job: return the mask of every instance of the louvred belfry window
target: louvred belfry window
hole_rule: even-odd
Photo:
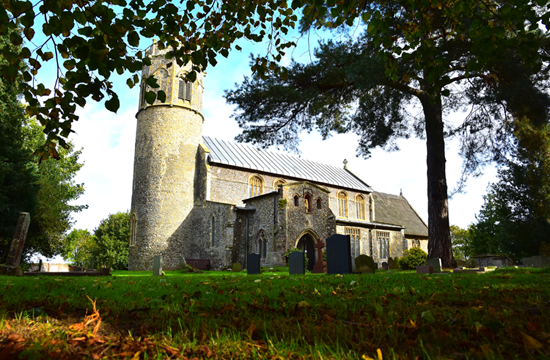
[[[179,99],[187,101],[191,101],[192,91],[192,83],[183,79],[179,79],[178,97]]]

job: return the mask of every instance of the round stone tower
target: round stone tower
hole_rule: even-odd
[[[129,254],[129,270],[149,270],[153,268],[154,256],[163,255],[163,267],[167,269],[175,268],[178,263],[178,256],[185,252],[185,244],[182,234],[185,221],[193,209],[194,201],[194,184],[197,152],[202,139],[202,126],[204,119],[202,115],[203,73],[197,74],[197,79],[193,83],[185,81],[185,75],[191,71],[191,64],[180,67],[175,60],[168,60],[163,57],[168,50],[159,50],[155,44],[148,50],[147,55],[151,60],[151,66],[145,66],[142,71],[143,82],[141,86],[139,109],[136,115],[137,123],[132,200],[131,207],[131,228]],[[161,103],[158,99],[150,106],[145,100],[145,92],[163,90],[166,95],[166,101]],[[152,89],[143,81],[153,74],[161,88]]]

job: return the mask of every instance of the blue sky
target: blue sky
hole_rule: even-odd
[[[129,89],[125,83],[129,75],[115,75],[111,78],[120,97],[121,107],[116,114],[107,111],[102,104],[89,99],[85,108],[76,110],[81,119],[72,127],[76,132],[69,137],[78,148],[84,147],[81,159],[86,163],[74,180],[78,183],[84,183],[85,193],[76,203],[89,205],[88,209],[74,215],[75,227],[93,231],[102,219],[114,212],[130,210],[136,123],[135,116],[138,106],[139,88]],[[377,191],[399,194],[400,190],[425,221],[427,221],[426,145],[424,140],[414,138],[397,141],[400,151],[389,152],[379,149],[373,150],[371,158],[367,160],[356,157],[357,136],[352,134],[335,135],[324,141],[317,132],[301,135],[300,156],[307,159],[336,166],[343,166],[343,160],[347,159],[349,168]],[[242,42],[243,51],[233,51],[227,59],[220,57],[217,66],[208,68],[204,83],[205,87],[203,106],[204,123],[203,134],[231,141],[241,131],[231,116],[233,108],[224,102],[223,94],[224,90],[233,88],[236,82],[241,82],[244,76],[250,75],[249,56],[251,52],[260,53],[266,48],[261,45]],[[481,177],[469,179],[465,193],[456,195],[449,202],[450,223],[465,227],[475,221],[475,215],[481,207],[488,183],[495,180],[496,170],[489,166]],[[449,141],[447,145],[447,179],[451,191],[460,177],[462,160],[458,155],[458,141]],[[287,64],[291,56],[302,62],[309,62],[314,45],[322,35],[327,38],[327,34],[313,34],[310,39],[300,39],[298,49],[288,53],[284,60]],[[456,113],[449,116],[459,120],[464,114]],[[53,84],[53,79],[43,78],[47,85]],[[145,38],[140,45],[145,46]]]

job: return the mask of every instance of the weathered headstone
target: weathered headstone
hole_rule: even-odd
[[[267,252],[266,257],[265,266],[275,266],[280,267],[285,266],[283,259],[283,258],[280,253],[281,252]]]
[[[382,267],[384,270],[388,270],[389,269],[388,264],[387,262],[382,262]]]
[[[247,271],[248,275],[256,274],[260,274],[260,256],[261,255],[252,253],[247,256]]]
[[[336,234],[326,239],[327,263],[327,274],[350,274],[352,271],[350,242],[350,235],[345,235]]]
[[[442,259],[438,258],[427,259],[427,265],[429,265],[433,267],[433,272],[440,273],[442,268],[441,264],[441,260]]]
[[[28,230],[30,223],[30,214],[25,212],[21,212],[19,216],[15,232],[8,255],[6,262],[6,265],[15,267],[19,266],[22,252],[25,242]]]
[[[388,265],[389,269],[394,270],[399,268],[398,263],[396,260],[391,257],[389,257],[388,261]]]
[[[240,272],[242,269],[241,263],[234,263],[232,266],[232,271],[235,272]]]
[[[154,276],[161,276],[162,274],[163,257],[160,255],[156,255],[158,256],[154,256],[154,260],[153,273]]]
[[[178,256],[178,270],[181,269],[187,269],[187,263],[184,257],[182,256]]]
[[[303,275],[305,274],[305,270],[304,253],[300,251],[296,251],[289,254],[289,274],[292,275],[294,274]]]
[[[375,264],[373,259],[370,257],[364,254],[362,254],[355,258],[355,270],[356,272],[365,273],[374,273],[375,268]]]
[[[434,271],[433,266],[429,265],[426,265],[422,266],[417,266],[416,268],[417,274],[432,274]]]
[[[326,246],[320,238],[315,246],[317,250],[317,260],[313,268],[312,273],[326,273],[327,270],[326,263],[323,259],[323,251],[322,249]]]

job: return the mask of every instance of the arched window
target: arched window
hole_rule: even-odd
[[[170,102],[171,90],[171,85],[170,78],[169,74],[167,70],[163,68],[162,68],[157,71],[156,71],[154,75],[156,79],[159,86],[159,87],[152,90],[156,93],[157,93],[157,102],[162,103],[158,98],[158,93],[161,89],[165,94],[166,98],[164,102]]]
[[[260,257],[265,259],[267,254],[267,238],[264,231],[260,229],[260,233],[258,237],[258,253],[260,256]]]
[[[306,194],[304,197],[304,204],[305,210],[307,213],[311,213],[313,208],[313,199],[311,194],[307,193]]]
[[[216,245],[215,241],[216,237],[215,226],[215,218],[213,215],[211,219],[210,236],[210,247],[212,247]]]
[[[317,204],[317,209],[322,209],[322,202],[321,198],[318,198],[316,202]]]
[[[279,186],[286,183],[286,181],[282,179],[278,179],[276,180],[275,181],[273,187],[274,190],[277,190]]]
[[[356,198],[356,202],[357,218],[360,219],[365,220],[365,200],[363,196],[359,195]]]
[[[413,239],[412,242],[412,247],[420,247],[420,240],[416,239]]]
[[[263,190],[263,182],[261,178],[257,176],[252,176],[249,183],[250,185],[250,197],[261,195]]]
[[[299,204],[299,197],[298,195],[294,195],[294,205],[296,208]]]
[[[182,100],[189,101],[191,101],[192,95],[192,83],[182,78],[179,79],[178,94],[178,98]]]
[[[136,224],[137,226],[136,216],[134,212],[131,217],[130,230],[130,241],[129,245],[132,246],[136,245]]]
[[[339,215],[341,217],[346,217],[348,216],[347,205],[347,194],[343,192],[340,192],[338,195]]]

